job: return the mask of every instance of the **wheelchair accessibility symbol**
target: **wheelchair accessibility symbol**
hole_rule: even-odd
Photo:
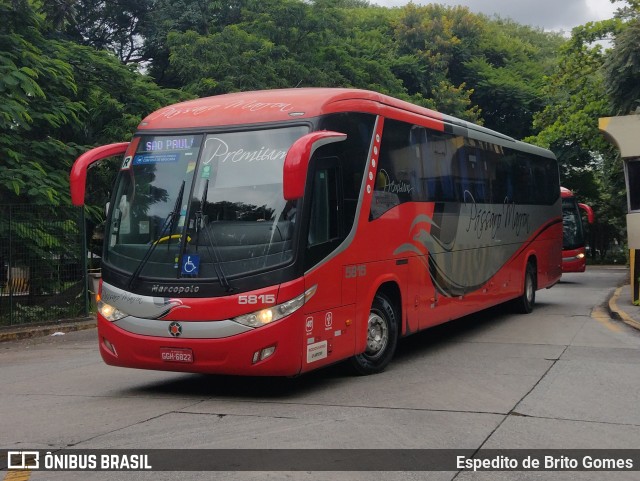
[[[199,255],[193,254],[188,255],[184,255],[182,259],[181,268],[181,275],[189,275],[194,276],[199,274],[200,259]]]

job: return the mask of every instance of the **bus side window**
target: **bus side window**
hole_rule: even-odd
[[[451,159],[455,150],[455,146],[450,137],[444,134],[436,133],[429,131],[428,136],[428,147],[426,162],[426,170],[434,183],[432,190],[426,200],[438,202],[449,202],[455,200],[454,180],[451,165]]]
[[[521,153],[516,156],[516,162],[512,164],[513,178],[515,184],[514,195],[514,200],[516,204],[525,204],[534,200],[535,198],[532,189],[533,178],[529,158]]]
[[[378,169],[370,212],[370,220],[374,220],[380,217],[386,212],[403,203],[415,200],[412,196],[417,195],[420,189],[416,187],[417,180],[413,174],[420,150],[416,142],[421,139],[412,135],[413,125],[395,120],[385,121],[378,163]]]

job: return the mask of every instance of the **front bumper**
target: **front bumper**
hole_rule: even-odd
[[[302,321],[295,313],[270,325],[227,337],[206,339],[198,338],[163,337],[143,335],[126,331],[98,314],[98,331],[101,356],[106,363],[114,366],[167,371],[254,376],[292,376],[301,373],[303,347],[300,343],[302,336]],[[166,348],[191,350],[193,354],[193,362],[187,363],[162,360],[161,351]],[[263,360],[256,360],[256,353],[275,345],[274,353]],[[198,321],[179,321],[187,330],[190,324],[195,325]]]

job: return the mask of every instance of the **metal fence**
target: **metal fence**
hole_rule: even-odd
[[[34,323],[43,323],[88,315],[87,267],[84,210],[75,208],[54,208],[50,206],[18,205],[0,205],[0,327]]]

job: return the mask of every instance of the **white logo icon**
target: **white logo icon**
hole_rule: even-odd
[[[184,264],[183,269],[185,273],[191,273],[195,271],[197,267],[193,262],[191,259],[191,256],[187,256],[187,260]]]
[[[332,312],[327,312],[325,316],[325,328],[326,330],[330,330],[332,327],[332,319],[333,317]]]
[[[39,469],[39,457],[40,455],[38,451],[8,451],[7,455],[8,459],[8,469]],[[17,465],[14,461],[18,461]]]

